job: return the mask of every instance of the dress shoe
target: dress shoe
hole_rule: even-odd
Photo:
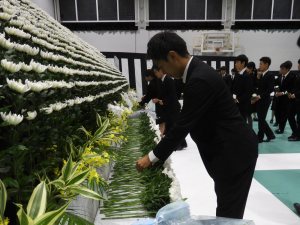
[[[283,134],[283,131],[279,129],[278,129],[274,131],[276,132],[274,133],[279,134]]]
[[[300,137],[291,137],[293,138],[289,138],[288,141],[300,141]]]
[[[276,121],[273,126],[276,127],[278,126],[278,123]]]
[[[254,121],[258,121],[258,118],[254,117],[253,120]]]
[[[298,203],[294,203],[294,207],[297,213],[300,215],[300,204]]]
[[[271,118],[270,123],[273,124],[273,119],[272,120]]]
[[[292,135],[288,137],[288,140],[295,138],[295,135],[292,134]]]

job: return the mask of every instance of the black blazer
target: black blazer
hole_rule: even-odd
[[[295,79],[295,82],[294,93],[296,97],[296,99],[300,104],[300,73],[298,74],[297,75]]]
[[[285,92],[292,93],[294,92],[295,85],[295,81],[296,75],[294,73],[290,72],[284,79],[282,77],[284,76],[281,76],[281,80],[279,82],[279,88],[281,92]]]
[[[163,122],[173,121],[178,116],[181,107],[179,102],[178,101],[176,89],[175,85],[175,81],[168,75],[166,75],[164,79],[164,81],[162,81],[161,90],[161,95],[157,97],[163,102],[163,105],[160,105],[161,111],[159,116],[158,121]]]
[[[156,98],[160,95],[161,91],[161,83],[157,78],[153,78],[148,84],[146,88],[146,93],[141,102],[140,101],[140,105],[144,105],[154,98]]]
[[[239,103],[237,103],[238,109],[239,107],[240,112],[246,112],[251,113],[251,99],[253,91],[253,82],[250,76],[245,72],[241,75],[235,75],[234,82],[232,86],[232,93],[236,95]]]
[[[258,155],[258,143],[256,135],[252,129],[247,125],[241,116],[229,90],[219,74],[209,66],[196,58],[193,58],[188,69],[187,78],[184,91],[183,107],[180,114],[173,127],[155,148],[153,153],[161,160],[166,160],[187,135],[189,133],[197,145],[201,156],[208,172],[213,179],[227,179],[239,174],[251,165]]]
[[[261,99],[258,101],[268,101],[272,98],[270,98],[270,94],[274,91],[274,75],[270,72],[268,71],[266,74],[259,79],[257,79],[257,95],[260,95]]]
[[[228,88],[231,90],[232,86],[232,79],[230,75],[228,74],[226,74],[222,77]]]

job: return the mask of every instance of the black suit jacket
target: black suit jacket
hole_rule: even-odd
[[[226,74],[222,77],[228,88],[231,90],[232,86],[232,79],[230,75],[228,74]]]
[[[294,73],[290,72],[283,80],[283,76],[282,75],[280,80],[278,80],[279,84],[279,91],[285,93],[284,95],[278,97],[279,102],[280,106],[281,107],[286,108],[290,101],[295,101],[289,99],[287,93],[294,93],[295,89],[296,76]]]
[[[163,105],[160,105],[161,111],[159,116],[158,121],[163,122],[173,121],[178,116],[181,107],[179,102],[178,101],[176,89],[175,85],[175,81],[168,75],[166,75],[164,79],[164,81],[162,81],[161,90],[161,94],[158,98],[163,101]]]
[[[236,95],[237,97],[238,102],[237,105],[240,111],[240,112],[244,113],[245,112],[251,113],[251,98],[253,91],[253,82],[250,76],[245,72],[241,75],[236,75],[234,81],[232,88],[232,93]]]
[[[258,95],[262,98],[258,101],[264,102],[262,101],[270,101],[270,95],[274,90],[274,76],[271,72],[267,72],[266,74],[259,79],[257,79],[257,95]]]
[[[251,165],[258,155],[258,143],[256,135],[252,129],[247,125],[241,116],[229,90],[219,74],[209,66],[196,58],[193,58],[190,64],[187,75],[187,79],[184,90],[183,108],[174,126],[154,149],[155,156],[162,160],[166,160],[187,135],[189,133],[197,145],[201,156],[208,172],[213,179],[229,179],[243,171]]]

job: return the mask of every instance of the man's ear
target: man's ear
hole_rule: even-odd
[[[178,53],[174,51],[170,51],[169,50],[168,55],[167,57],[168,61],[172,62],[177,60],[178,58]]]

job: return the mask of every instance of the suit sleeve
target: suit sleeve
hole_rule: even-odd
[[[154,149],[154,155],[161,160],[165,161],[172,153],[175,149],[187,135],[199,122],[207,111],[213,104],[215,97],[216,92],[214,91],[212,86],[205,81],[198,79],[193,79],[195,80],[190,80],[185,89],[184,98],[184,102],[183,107],[178,119],[173,127]]]
[[[162,97],[163,105],[167,107],[171,104],[174,103],[174,99],[178,98],[176,96],[176,92],[175,85],[174,81],[170,78],[171,79],[166,80],[166,89],[164,93],[166,94]]]
[[[267,98],[271,96],[269,95],[273,92],[274,88],[274,79],[273,75],[270,74],[266,75],[268,76],[266,82],[266,88],[264,88],[264,90],[260,93],[260,97],[263,98]],[[262,79],[259,81],[262,82]]]

